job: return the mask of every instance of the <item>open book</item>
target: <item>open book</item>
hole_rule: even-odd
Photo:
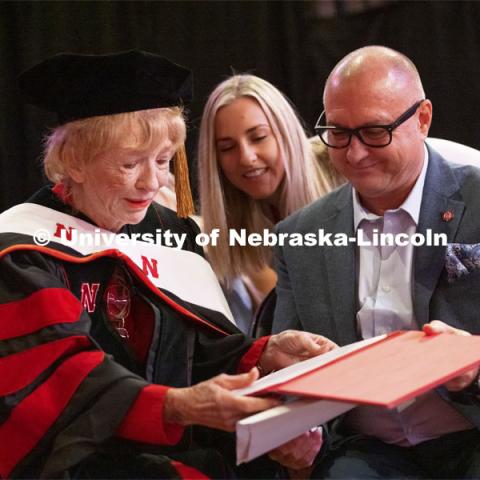
[[[395,408],[457,376],[480,363],[480,336],[461,336],[446,334],[428,336],[418,331],[399,331],[342,347],[317,357],[304,361],[258,380],[249,387],[235,391],[240,395],[262,395],[273,393],[287,396],[288,400],[285,404],[241,420],[237,425],[237,463],[243,463],[271,450],[315,426],[325,422],[345,412],[358,404],[368,404],[386,408]]]

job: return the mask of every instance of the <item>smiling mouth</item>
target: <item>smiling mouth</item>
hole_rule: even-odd
[[[372,162],[374,163],[370,163],[363,165],[359,165],[352,168],[356,171],[360,171],[367,170],[377,165],[378,162]]]
[[[267,171],[267,167],[263,167],[261,168],[257,168],[249,171],[243,174],[244,177],[248,179],[258,177],[262,175]]]

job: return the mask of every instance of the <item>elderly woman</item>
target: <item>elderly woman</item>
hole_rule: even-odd
[[[272,269],[272,248],[266,245],[258,246],[229,245],[228,229],[240,230],[245,229],[247,233],[263,233],[265,229],[271,230],[278,221],[325,194],[344,181],[332,167],[325,147],[319,139],[309,140],[294,109],[286,97],[272,84],[254,75],[242,74],[232,76],[216,86],[208,99],[203,112],[200,130],[198,154],[201,206],[205,232],[218,228],[222,232],[217,246],[208,250],[208,257],[214,270],[223,284],[229,285],[241,275],[246,279],[258,305],[276,284],[276,276]]]
[[[320,337],[293,331],[251,342],[236,330],[196,242],[197,226],[188,218],[178,218],[175,213],[152,202],[159,188],[167,183],[170,161],[174,163],[179,214],[186,217],[190,210],[184,149],[185,125],[180,105],[189,100],[191,72],[157,55],[134,51],[96,57],[61,53],[21,75],[20,84],[29,101],[57,114],[61,124],[51,132],[46,143],[45,172],[54,185],[45,187],[26,202],[0,215],[0,387],[2,399],[0,414],[0,477],[5,478],[71,477],[76,478],[166,478],[195,475],[192,466],[218,477],[228,476],[228,459],[216,450],[213,430],[184,429],[192,424],[232,432],[238,419],[278,404],[277,399],[237,397],[230,390],[250,384],[261,372],[276,369],[332,348],[330,342]],[[307,448],[280,449],[271,455],[288,466],[301,467],[311,463],[311,443],[318,445],[321,438],[305,437]],[[168,232],[177,242],[176,249],[153,245],[147,240]],[[131,248],[116,241],[122,236],[136,242]],[[101,244],[79,242],[87,236]]]

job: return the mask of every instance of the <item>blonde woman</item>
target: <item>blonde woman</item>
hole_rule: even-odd
[[[254,75],[234,75],[217,86],[211,94],[206,104],[201,121],[198,153],[201,208],[205,232],[217,228],[221,231],[217,247],[209,249],[208,255],[212,266],[222,283],[228,286],[240,275],[252,284],[250,290],[256,303],[260,302],[276,283],[276,276],[271,268],[272,252],[269,246],[251,246],[229,245],[228,231],[245,229],[247,233],[262,232],[266,229],[271,230],[277,222],[323,195],[342,181],[332,174],[325,148],[320,147],[324,154],[318,155],[318,143],[315,152],[293,107],[278,89],[268,82]]]

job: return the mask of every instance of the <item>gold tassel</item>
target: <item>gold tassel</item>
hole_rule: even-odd
[[[176,153],[174,162],[175,189],[177,204],[177,216],[181,218],[185,218],[194,213],[194,207],[190,185],[188,167],[188,162],[184,145],[182,145]]]

